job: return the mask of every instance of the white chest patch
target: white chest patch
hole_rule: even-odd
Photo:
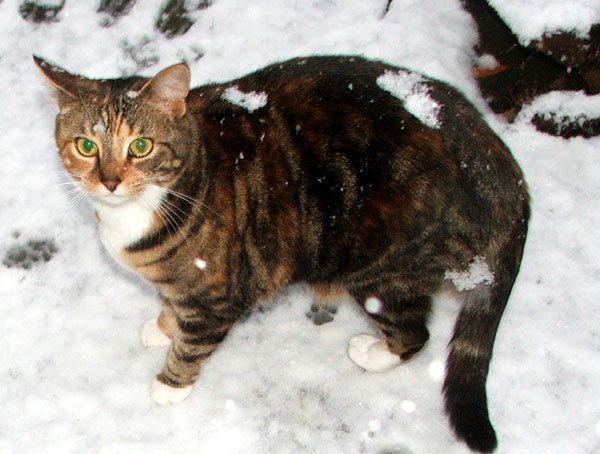
[[[138,241],[148,232],[152,225],[154,209],[160,205],[163,194],[160,190],[150,187],[141,197],[130,199],[122,203],[112,203],[100,200],[91,200],[99,219],[99,231],[101,239],[107,250],[115,259],[120,260],[120,255],[122,250]]]

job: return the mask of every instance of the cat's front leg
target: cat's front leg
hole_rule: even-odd
[[[201,297],[189,297],[179,302],[172,302],[171,306],[175,315],[177,326],[163,369],[154,380],[151,391],[152,400],[156,403],[161,405],[183,401],[190,393],[194,384],[200,373],[203,364],[221,343],[235,322],[244,312],[243,305],[219,299],[215,300]]]
[[[170,345],[174,336],[177,326],[177,320],[173,310],[169,302],[165,298],[161,297],[163,304],[163,308],[158,318],[147,321],[143,326],[141,334],[141,338],[142,344],[146,347],[162,347]]]

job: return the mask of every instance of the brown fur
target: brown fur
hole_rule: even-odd
[[[148,229],[114,253],[118,259],[155,285],[165,305],[157,324],[173,341],[159,380],[176,388],[195,382],[204,362],[223,340],[231,327],[257,300],[267,300],[291,282],[304,281],[313,287],[317,299],[330,308],[332,298],[348,294],[362,304],[372,295],[382,300],[382,310],[371,314],[391,352],[407,360],[422,348],[429,335],[426,324],[430,309],[430,296],[440,288],[448,270],[465,270],[476,257],[482,257],[494,274],[494,282],[468,291],[452,337],[444,387],[447,411],[456,433],[474,449],[487,452],[496,447],[496,438],[488,417],[484,385],[496,330],[519,268],[529,215],[527,190],[520,169],[507,149],[460,93],[438,81],[422,78],[430,97],[439,104],[439,128],[429,127],[406,110],[402,100],[377,85],[378,76],[399,68],[354,57],[314,57],[283,62],[228,83],[203,86],[189,91],[189,73],[183,64],[167,68],[152,79],[135,78],[94,81],[71,75],[37,59],[38,65],[57,89],[58,108],[56,135],[60,155],[69,173],[95,198],[108,197],[111,189],[144,198],[148,187],[168,192],[155,208]],[[229,102],[222,94],[233,86],[243,93],[266,93],[267,103],[253,111]],[[156,147],[143,159],[127,156],[127,145],[138,137],[151,137]],[[79,155],[73,145],[76,137],[87,137],[99,144],[99,155],[88,159]],[[97,121],[106,126],[106,131],[98,132]],[[102,231],[106,214],[98,216]],[[200,258],[206,266],[195,266]]]

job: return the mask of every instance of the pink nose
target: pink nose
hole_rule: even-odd
[[[103,180],[102,183],[110,192],[114,192],[117,188],[118,186],[121,182],[121,180],[117,178],[118,179],[115,179]]]

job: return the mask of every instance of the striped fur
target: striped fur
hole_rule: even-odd
[[[444,390],[447,413],[458,437],[474,449],[487,453],[496,447],[496,437],[488,418],[485,385],[496,330],[519,268],[529,217],[528,196],[522,173],[510,153],[463,96],[444,83],[416,76],[437,107],[437,127],[412,115],[403,101],[377,82],[382,75],[398,73],[398,68],[356,57],[312,57],[276,64],[232,82],[203,86],[189,91],[189,72],[185,64],[167,68],[152,79],[128,78],[100,81],[74,76],[37,58],[38,66],[56,88],[58,106],[56,138],[63,164],[94,202],[103,236],[111,238],[126,227],[107,223],[115,204],[133,220],[137,209],[150,210],[149,221],[127,236],[112,254],[157,287],[165,308],[157,323],[173,340],[158,384],[183,389],[197,380],[204,362],[225,338],[231,326],[259,300],[266,300],[291,282],[304,281],[314,286],[319,299],[329,306],[332,294],[349,294],[361,304],[373,296],[381,302],[380,310],[368,312],[379,328],[390,352],[406,360],[421,349],[429,336],[426,324],[431,308],[430,296],[438,290],[449,270],[465,271],[476,258],[483,258],[495,278],[468,290],[451,342]],[[145,158],[127,156],[127,146],[138,137],[150,137],[155,149]],[[99,154],[83,158],[74,147],[75,137],[86,137],[98,143]],[[231,94],[247,96],[236,101]]]

